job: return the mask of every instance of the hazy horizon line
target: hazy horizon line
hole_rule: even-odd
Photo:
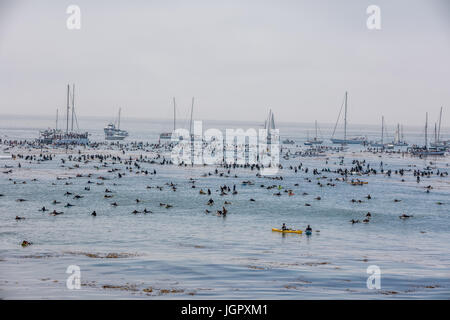
[[[41,120],[55,120],[55,115],[45,114],[22,114],[0,113],[0,118],[7,117],[13,118],[15,117],[40,119]],[[248,120],[226,119],[210,119],[194,118],[193,121],[222,122],[251,123],[259,124],[263,125],[264,121],[263,116],[260,120]],[[169,122],[173,121],[173,118],[155,118],[131,116],[121,116],[121,119],[137,121],[141,121],[141,122],[150,120],[157,121],[165,121]],[[86,119],[99,119],[97,120],[105,119],[106,122],[115,117],[105,117],[98,115],[84,115],[80,116],[78,115],[75,117],[79,120]],[[399,124],[404,127],[423,127],[426,123],[418,124],[412,124],[393,122],[385,121],[385,126],[395,126]],[[301,125],[303,124],[314,125],[315,122],[306,122],[284,121],[275,121],[276,124],[291,125]],[[367,126],[376,127],[382,125],[379,123],[368,123],[348,122],[348,125]],[[317,121],[318,124],[322,124],[327,126],[336,124],[336,122],[323,122]],[[435,122],[431,121],[429,116],[428,123],[430,133],[433,129],[431,125]],[[444,129],[450,130],[445,124],[441,124],[441,131]],[[60,115],[59,120],[61,121],[66,118]],[[178,123],[187,121],[190,119],[184,119]]]

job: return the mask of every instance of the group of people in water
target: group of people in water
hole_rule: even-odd
[[[114,196],[112,190],[116,184],[115,179],[121,179],[128,174],[148,176],[157,176],[156,166],[169,166],[173,164],[166,154],[170,151],[169,147],[158,144],[141,143],[113,144],[105,144],[101,143],[91,146],[85,146],[71,150],[68,154],[57,152],[51,153],[52,149],[39,152],[28,149],[30,145],[24,141],[2,141],[10,148],[17,148],[19,153],[11,154],[11,158],[18,163],[16,167],[20,170],[27,163],[38,163],[50,161],[58,161],[66,170],[86,168],[95,169],[101,173],[77,174],[63,180],[82,178],[93,178],[97,175],[98,182],[86,181],[90,185],[102,185],[110,179],[111,185],[106,188],[104,198],[108,199]],[[245,175],[252,174],[258,179],[276,180],[276,184],[271,185],[263,184],[256,184],[258,189],[269,190],[276,189],[275,195],[280,197],[284,194],[294,196],[298,191],[293,192],[295,187],[300,187],[299,183],[285,182],[283,175],[283,170],[291,170],[294,174],[303,173],[306,182],[312,182],[315,178],[320,187],[336,187],[339,182],[351,183],[353,174],[359,177],[381,174],[386,176],[399,175],[403,182],[408,171],[419,183],[421,178],[428,178],[434,175],[443,178],[447,177],[449,173],[441,169],[432,169],[431,165],[422,170],[407,168],[391,169],[382,161],[373,165],[364,160],[352,160],[350,167],[345,167],[343,156],[334,162],[334,167],[309,168],[301,162],[296,165],[292,163],[285,166],[279,165],[280,173],[276,176],[266,177],[254,172],[261,168],[257,165],[224,163],[200,175],[198,179],[214,176],[222,178],[237,179],[239,174]],[[238,194],[236,182],[220,184],[216,188],[201,186],[198,193],[209,197],[206,203],[209,207],[218,206],[215,210],[211,208],[205,210],[206,215],[215,211],[217,216],[226,217],[230,209],[231,201],[226,200],[218,202],[218,198],[236,195]],[[44,206],[39,211],[47,212],[54,217],[64,213]],[[172,192],[177,191],[177,185],[168,180],[165,184]],[[240,182],[243,186],[251,188],[255,183],[251,179]],[[137,208],[130,213],[152,213],[151,210]],[[372,215],[369,211],[361,222],[368,224],[371,220]],[[155,188],[163,192],[163,186],[159,185],[147,186],[148,189]],[[188,182],[191,188],[196,188],[195,179],[191,178]],[[89,214],[94,217],[102,213],[97,208]],[[399,218],[404,220],[413,217],[403,212]],[[312,229],[309,224],[305,230],[306,234],[312,234]],[[281,230],[286,231],[292,230],[283,223]],[[114,207],[119,206],[118,200],[109,204]],[[359,219],[351,219],[351,224],[360,223]],[[171,208],[171,204],[165,203],[160,207]],[[13,174],[13,168],[2,173]],[[324,158],[325,165],[329,164],[330,158]],[[322,194],[313,199],[320,200],[324,198]],[[74,199],[81,199],[83,195],[74,195]],[[257,197],[253,196],[247,200],[254,202]],[[83,191],[90,191],[90,186],[85,186]],[[428,193],[432,189],[431,185],[425,188]],[[333,179],[327,176],[333,174],[338,175]],[[53,206],[62,202],[54,200]],[[21,220],[25,218],[17,216],[15,220]],[[71,185],[70,181],[65,181],[65,185]],[[353,199],[356,204],[363,201]],[[136,205],[142,201],[136,198]],[[74,204],[67,203],[67,209]],[[65,195],[73,195],[68,190]],[[303,191],[302,196],[309,195]],[[327,180],[327,184],[319,181]],[[312,206],[309,202],[304,206]],[[367,199],[373,198],[368,194]],[[63,179],[57,176],[57,180]]]
[[[285,223],[283,223],[281,229],[283,231],[296,231],[296,229],[292,229],[287,227]],[[311,235],[312,233],[312,229],[309,224],[308,226],[307,224],[307,229],[306,227],[305,232],[307,235]]]

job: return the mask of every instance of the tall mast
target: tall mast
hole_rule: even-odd
[[[190,136],[192,136],[192,127],[193,111],[194,101],[194,97],[192,97],[191,112],[190,122],[190,126],[189,133],[190,131]]]
[[[426,116],[425,131],[425,148],[427,148],[427,137],[428,121],[428,114],[426,111]]]
[[[55,129],[58,130],[58,117],[59,119],[58,113],[58,109],[56,109],[56,122]]]
[[[344,140],[347,140],[347,106],[348,94],[346,90],[345,95],[345,105],[344,122]]]
[[[70,97],[70,86],[68,83],[67,90],[67,103],[66,120],[66,134],[68,133],[69,117],[70,100],[69,95]]]
[[[174,114],[173,117],[174,115],[173,122],[173,129],[175,132],[176,128],[176,104],[175,97],[173,97],[173,110]]]
[[[74,114],[74,110],[75,94],[75,86],[73,83],[72,96],[72,112],[71,127],[71,131],[73,131]]]
[[[271,118],[271,114],[272,112],[270,108],[269,107],[269,112],[268,117],[266,121],[266,128],[268,131],[269,133],[270,128]]]
[[[435,138],[434,136],[435,144],[437,144],[437,140],[438,142],[437,137],[437,125],[435,122],[434,130],[434,134]]]
[[[270,123],[271,129],[275,129],[274,115],[273,111],[271,114],[271,121]]]
[[[440,140],[440,135],[441,125],[442,111],[443,107],[441,107],[440,112],[439,123],[437,137],[437,142],[441,141]]]
[[[315,120],[315,137],[317,141],[317,120]]]
[[[381,139],[381,143],[383,146],[384,138],[384,116],[382,116],[382,126]]]
[[[118,119],[118,128],[116,129],[120,129],[120,120],[121,112],[121,108],[119,108]]]

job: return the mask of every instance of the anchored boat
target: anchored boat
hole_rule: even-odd
[[[56,125],[55,129],[49,129],[39,131],[39,137],[37,140],[38,143],[46,144],[63,145],[85,145],[89,143],[88,132],[80,132],[74,131],[74,120],[78,128],[78,123],[75,112],[75,85],[73,85],[71,94],[70,89],[70,84],[67,87],[67,101],[66,124],[66,130],[64,131],[58,128],[58,111],[57,109],[56,121]],[[71,110],[71,128],[69,132],[69,118],[70,108]],[[72,107],[69,105],[72,104]]]
[[[428,147],[428,113],[426,113],[425,130],[425,143],[423,147],[418,146],[414,146],[410,148],[408,148],[408,150],[412,155],[419,156],[444,156],[446,152],[446,149],[442,147],[438,147],[434,146]]]
[[[104,129],[105,136],[105,140],[122,140],[128,136],[128,132],[120,129],[120,125],[121,109],[119,108],[117,127],[116,127],[115,123],[109,123]]]
[[[269,109],[269,113],[268,117],[265,122],[264,127],[265,130],[267,130],[267,144],[271,144],[273,142],[275,143],[279,141],[279,135],[277,134],[274,119],[274,115],[271,109]]]
[[[313,139],[309,139],[309,134],[308,132],[308,137],[306,142],[304,144],[309,146],[313,145],[322,144],[323,142],[323,140],[318,139],[318,130],[317,119],[315,122],[315,137]]]
[[[344,135],[343,139],[340,139],[334,138],[334,136],[339,119],[341,114],[342,109],[342,105],[337,119],[332,136],[330,139],[333,144],[339,144],[343,145],[350,144],[363,144],[367,143],[367,141],[365,137],[360,137],[348,138],[347,135],[347,110],[348,96],[348,92],[345,92],[344,104],[345,108],[344,113]]]
[[[173,129],[175,132],[176,128],[176,104],[175,97],[173,97]],[[172,132],[163,132],[165,133],[161,133],[159,137],[160,137],[161,140],[170,140],[172,136]]]

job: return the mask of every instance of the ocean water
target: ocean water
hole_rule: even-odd
[[[156,163],[141,163],[141,169],[156,170],[156,175],[147,175],[125,170],[126,165],[107,160],[105,168],[97,160],[87,163],[66,161],[63,167],[60,158],[67,158],[64,152],[51,161],[40,162],[8,159],[8,155],[28,152],[1,146],[0,181],[0,298],[9,299],[180,299],[385,299],[450,299],[450,176],[439,177],[435,172],[449,172],[449,157],[419,159],[401,155],[362,152],[362,146],[351,146],[347,152],[330,153],[325,157],[293,157],[281,160],[283,181],[256,177],[256,171],[240,168],[227,171],[218,167],[223,176],[214,174],[214,166],[181,167]],[[379,172],[381,160],[384,170],[406,169],[405,174],[353,176],[369,183],[360,187],[336,180],[340,175],[329,172],[313,175],[313,169],[351,168],[354,159],[364,160]],[[51,120],[19,117],[0,121],[0,139],[36,138],[38,130],[52,125]],[[158,134],[170,128],[171,121],[124,120],[121,127],[130,131],[129,141],[157,141]],[[300,145],[306,138],[306,129],[312,133],[314,124],[280,124],[280,135],[295,140],[300,146],[286,146],[293,151],[306,149]],[[92,133],[91,139],[101,141],[104,122],[99,119],[79,119],[85,129]],[[313,228],[312,236],[271,232],[272,227],[280,227],[283,222],[294,228],[305,229],[308,224]],[[368,266],[378,266],[381,272],[381,289],[367,289]],[[72,265],[80,267],[81,289],[69,289],[65,283],[70,275],[65,271]],[[206,121],[203,126],[222,128],[257,127],[259,123],[233,123]],[[379,137],[379,127],[355,126],[351,129],[353,134],[367,134],[371,140]],[[414,144],[423,141],[423,128],[405,128],[406,139]],[[410,170],[422,170],[430,165],[433,174],[418,183]],[[221,196],[219,185],[236,186],[238,194]],[[370,223],[350,224],[351,219],[363,219],[367,212],[373,214]],[[65,213],[56,217],[37,210],[42,206]],[[331,134],[334,125],[323,125],[320,130],[325,138]],[[227,217],[214,215],[229,201]],[[127,157],[142,154],[152,157],[155,153],[138,151],[127,152]],[[281,196],[274,196],[278,189],[266,189],[272,185],[282,185]],[[119,180],[111,168],[120,168],[125,175]],[[288,167],[300,165],[310,170],[295,172]],[[23,248],[19,245],[23,240],[32,241],[32,246]],[[198,194],[201,189],[211,189],[212,196]],[[94,154],[102,152],[81,148],[79,152]],[[106,188],[111,189],[113,198],[104,198]],[[398,219],[403,213],[414,216],[406,220]],[[141,211],[145,208],[153,212],[132,214],[133,210]],[[212,207],[205,205],[210,197],[216,202]],[[286,189],[292,189],[295,195],[287,196]],[[176,191],[172,191],[168,183],[176,184]],[[330,177],[334,186],[326,186]],[[254,185],[242,185],[250,179]],[[77,200],[72,197],[76,194],[84,197]],[[16,215],[27,219],[15,221]],[[167,209],[159,203],[173,205]],[[428,185],[433,187],[430,192],[425,192]],[[68,202],[76,206],[63,207]],[[53,199],[62,203],[52,205]],[[97,217],[89,215],[94,209]]]

